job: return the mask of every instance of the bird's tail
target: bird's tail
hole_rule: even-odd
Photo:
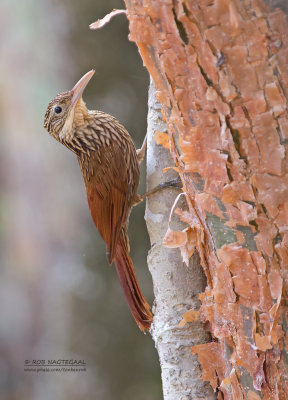
[[[141,330],[149,330],[152,322],[153,321],[153,317],[150,311],[150,307],[143,295],[139,286],[135,273],[132,261],[129,255],[125,239],[125,233],[121,232],[116,248],[114,259],[114,261],[119,279],[132,314],[137,324]]]

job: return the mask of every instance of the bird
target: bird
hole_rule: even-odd
[[[114,117],[102,111],[89,110],[82,97],[83,92],[96,70],[92,69],[83,76],[70,91],[60,93],[49,103],[44,119],[44,127],[52,137],[72,151],[77,157],[84,181],[91,215],[96,226],[106,245],[108,261],[110,265],[114,263],[127,303],[136,322],[142,331],[149,331],[153,318],[150,307],[141,291],[130,255],[130,250],[128,232],[128,225],[131,208],[141,201],[141,197],[137,193],[140,173],[139,165],[144,157],[146,144],[145,140],[141,149],[137,150],[129,133]]]

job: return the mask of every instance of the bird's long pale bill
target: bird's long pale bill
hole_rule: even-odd
[[[82,95],[88,83],[94,74],[95,72],[95,70],[93,69],[88,72],[76,83],[71,92],[73,93],[72,102],[72,107],[74,106]]]

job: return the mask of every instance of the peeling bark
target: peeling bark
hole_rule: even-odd
[[[151,248],[148,258],[148,264],[153,280],[155,299],[153,310],[155,316],[151,331],[159,355],[162,372],[163,391],[165,400],[204,399],[216,399],[209,384],[201,380],[201,369],[196,356],[191,353],[191,345],[198,345],[209,341],[210,337],[204,330],[202,322],[187,323],[180,328],[179,324],[184,313],[192,309],[199,309],[200,305],[198,294],[204,290],[206,285],[206,280],[201,268],[197,254],[191,259],[188,268],[183,262],[179,252],[162,247],[162,240],[166,230],[171,207],[178,193],[175,189],[166,189],[149,197],[147,201],[145,217],[151,241]],[[151,83],[149,94],[148,129],[147,168],[147,177],[148,189],[155,187],[160,183],[172,179],[175,174],[171,170],[166,173],[161,172],[164,168],[173,166],[173,161],[168,150],[161,146],[157,145],[153,138],[156,132],[166,132],[166,124],[162,121],[161,107],[154,97],[155,91],[153,83]],[[182,225],[179,221],[173,223],[173,228]]]
[[[207,286],[202,296],[201,318],[208,323],[214,342],[192,346],[192,353],[197,355],[202,367],[202,379],[208,381],[218,393],[218,399],[286,399],[288,390],[287,324],[288,206],[288,159],[287,154],[288,132],[287,100],[288,80],[288,26],[285,14],[279,9],[271,10],[260,0],[217,0],[213,1],[169,0],[126,0],[130,29],[130,39],[136,42],[143,60],[155,83],[157,91],[156,95],[166,120],[171,154],[181,177],[190,212],[179,213],[193,233],[190,237],[196,244],[207,279]],[[183,289],[175,286],[175,296]],[[179,250],[169,250],[170,255]]]

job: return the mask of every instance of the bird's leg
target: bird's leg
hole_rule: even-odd
[[[146,134],[142,145],[141,148],[136,150],[138,162],[140,166],[141,163],[144,158],[146,150],[147,142],[147,134]]]
[[[178,176],[177,178],[161,183],[149,191],[141,195],[138,195],[141,201],[147,197],[156,193],[164,189],[169,188],[181,189],[182,187],[182,183],[180,177]]]

